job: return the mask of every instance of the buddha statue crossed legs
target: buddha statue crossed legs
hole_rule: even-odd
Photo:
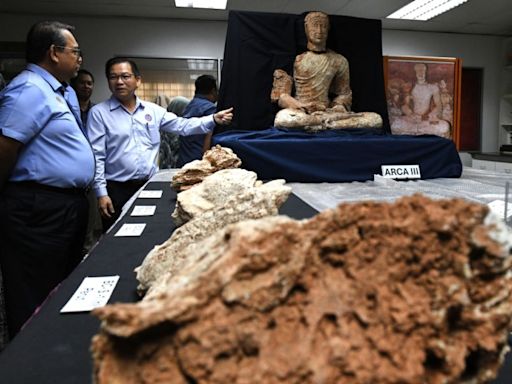
[[[327,14],[320,12],[309,12],[305,19],[305,28],[308,41],[307,45],[308,51],[297,56],[294,65],[294,73],[293,78],[284,71],[279,69],[274,72],[274,80],[271,99],[283,109],[278,112],[275,118],[274,125],[278,127],[299,128],[315,131],[327,129],[350,128],[377,128],[382,126],[382,119],[377,113],[369,112],[356,113],[351,111],[352,97],[352,92],[350,87],[349,64],[346,58],[331,50],[325,49],[329,26],[329,20]],[[295,87],[295,96],[291,96],[293,83]],[[330,101],[329,94],[334,94],[334,98]]]

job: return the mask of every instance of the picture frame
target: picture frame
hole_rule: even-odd
[[[405,134],[414,135],[433,134],[453,140],[458,150],[460,139],[460,103],[461,81],[461,59],[449,57],[396,56],[384,56],[384,68],[385,88],[391,134]]]

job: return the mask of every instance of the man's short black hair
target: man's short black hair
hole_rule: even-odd
[[[58,46],[66,46],[67,41],[62,32],[63,30],[67,30],[73,34],[75,28],[73,26],[56,21],[44,21],[36,23],[32,26],[27,35],[26,44],[26,61],[29,63],[33,63],[37,64],[42,62],[48,50],[52,44]]]
[[[198,95],[205,95],[209,94],[212,90],[217,90],[217,84],[216,80],[213,76],[209,75],[200,75],[195,81],[195,94]]]
[[[83,69],[80,69],[75,77],[70,80],[70,84],[74,89],[77,82],[81,75],[87,75],[91,77],[93,84],[95,81],[93,74],[87,70]]]
[[[131,67],[133,74],[137,77],[141,77],[140,72],[137,65],[133,60],[123,57],[113,57],[106,62],[105,68],[105,72],[107,79],[108,77],[111,69],[114,65],[122,63],[129,63]]]

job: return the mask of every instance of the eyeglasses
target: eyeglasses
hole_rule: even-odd
[[[80,48],[67,47],[63,46],[59,46],[55,45],[55,48],[66,49],[70,50],[76,57],[80,57],[82,56],[82,52]]]
[[[134,78],[134,74],[126,73],[124,73],[119,75],[113,74],[109,74],[107,77],[109,81],[116,81],[119,79],[120,79],[124,82],[129,81],[133,76]]]

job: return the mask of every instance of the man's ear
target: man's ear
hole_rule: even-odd
[[[59,61],[59,58],[57,54],[57,49],[53,43],[49,48],[47,52],[47,54],[51,62],[56,63],[60,62]]]
[[[138,89],[140,87],[142,80],[141,76],[136,76],[136,89]]]

